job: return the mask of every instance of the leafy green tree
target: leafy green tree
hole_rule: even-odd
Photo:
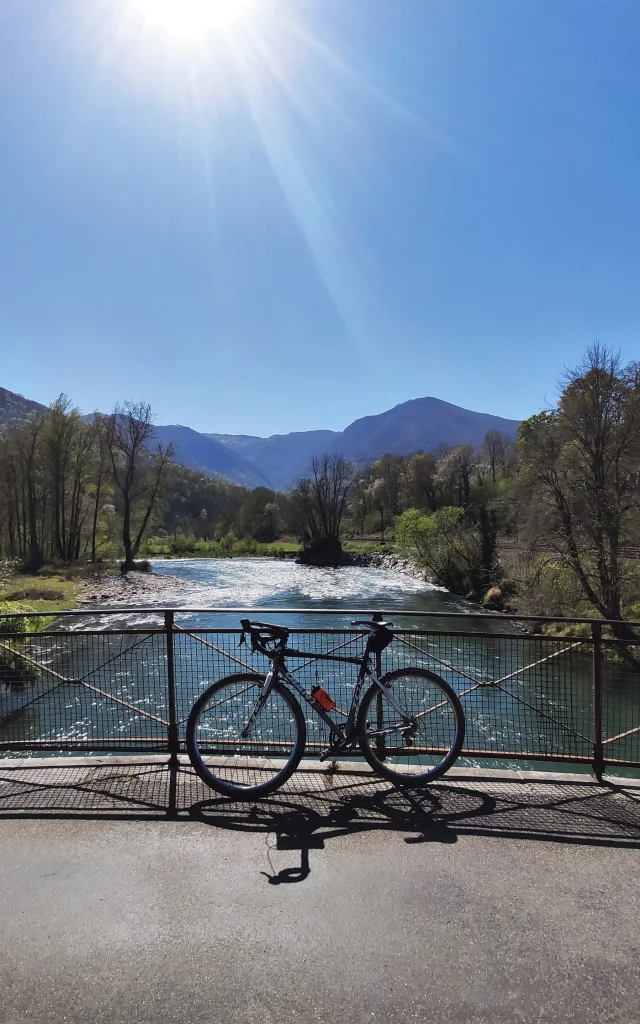
[[[493,551],[488,546],[481,530],[469,524],[463,509],[457,506],[446,506],[430,514],[426,514],[416,509],[409,509],[396,519],[396,539],[401,548],[416,560],[431,575],[435,582],[450,589],[456,593],[466,594],[477,599],[481,598],[492,584],[496,567],[493,561]]]
[[[260,542],[267,543],[273,541],[278,535],[280,520],[278,505],[275,501],[276,495],[271,489],[264,487],[258,487],[249,492],[239,512],[238,521],[241,534],[245,536],[249,536]]]

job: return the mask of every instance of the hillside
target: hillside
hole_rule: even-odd
[[[328,451],[338,436],[337,432],[328,430],[304,431],[263,438],[245,435],[213,434],[206,435],[231,449],[246,460],[260,469],[269,479],[273,488],[286,490],[291,488],[301,476],[307,473],[313,456]]]
[[[234,483],[249,487],[270,486],[269,478],[259,467],[238,453],[230,446],[225,446],[211,437],[181,425],[158,425],[156,429],[157,439],[164,444],[172,441],[177,448],[173,460],[187,467],[211,476],[222,476]]]
[[[270,485],[268,478],[259,468],[234,451],[232,446],[226,446],[203,434],[182,425],[158,425],[156,429],[157,439],[165,444],[172,440],[176,446],[174,461],[208,476],[225,478],[232,482],[249,487]],[[15,429],[25,422],[31,414],[45,411],[45,406],[6,389],[0,387],[0,429]]]
[[[495,430],[511,438],[515,437],[519,421],[505,419],[488,414],[470,411],[432,397],[426,397],[405,402],[386,412],[356,420],[336,437],[330,452],[340,454],[361,465],[370,463],[385,453],[407,455],[417,451],[435,450],[441,445],[453,446],[466,443],[479,447],[488,431]]]
[[[39,403],[25,398],[21,395],[0,387],[0,429],[13,429],[25,422],[32,413],[44,411],[45,407]]]

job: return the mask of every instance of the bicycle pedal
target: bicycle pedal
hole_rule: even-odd
[[[334,753],[330,747],[321,752],[318,758],[320,762],[324,762],[326,760],[330,757],[334,755]]]

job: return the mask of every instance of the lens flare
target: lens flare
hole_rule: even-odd
[[[150,27],[177,41],[197,41],[204,35],[225,29],[247,18],[255,4],[252,0],[131,0],[132,6]]]

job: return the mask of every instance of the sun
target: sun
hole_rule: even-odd
[[[251,8],[255,6],[255,0],[131,0],[132,6],[150,28],[156,29],[175,41],[197,41],[214,32],[226,29],[238,22],[247,18]]]

